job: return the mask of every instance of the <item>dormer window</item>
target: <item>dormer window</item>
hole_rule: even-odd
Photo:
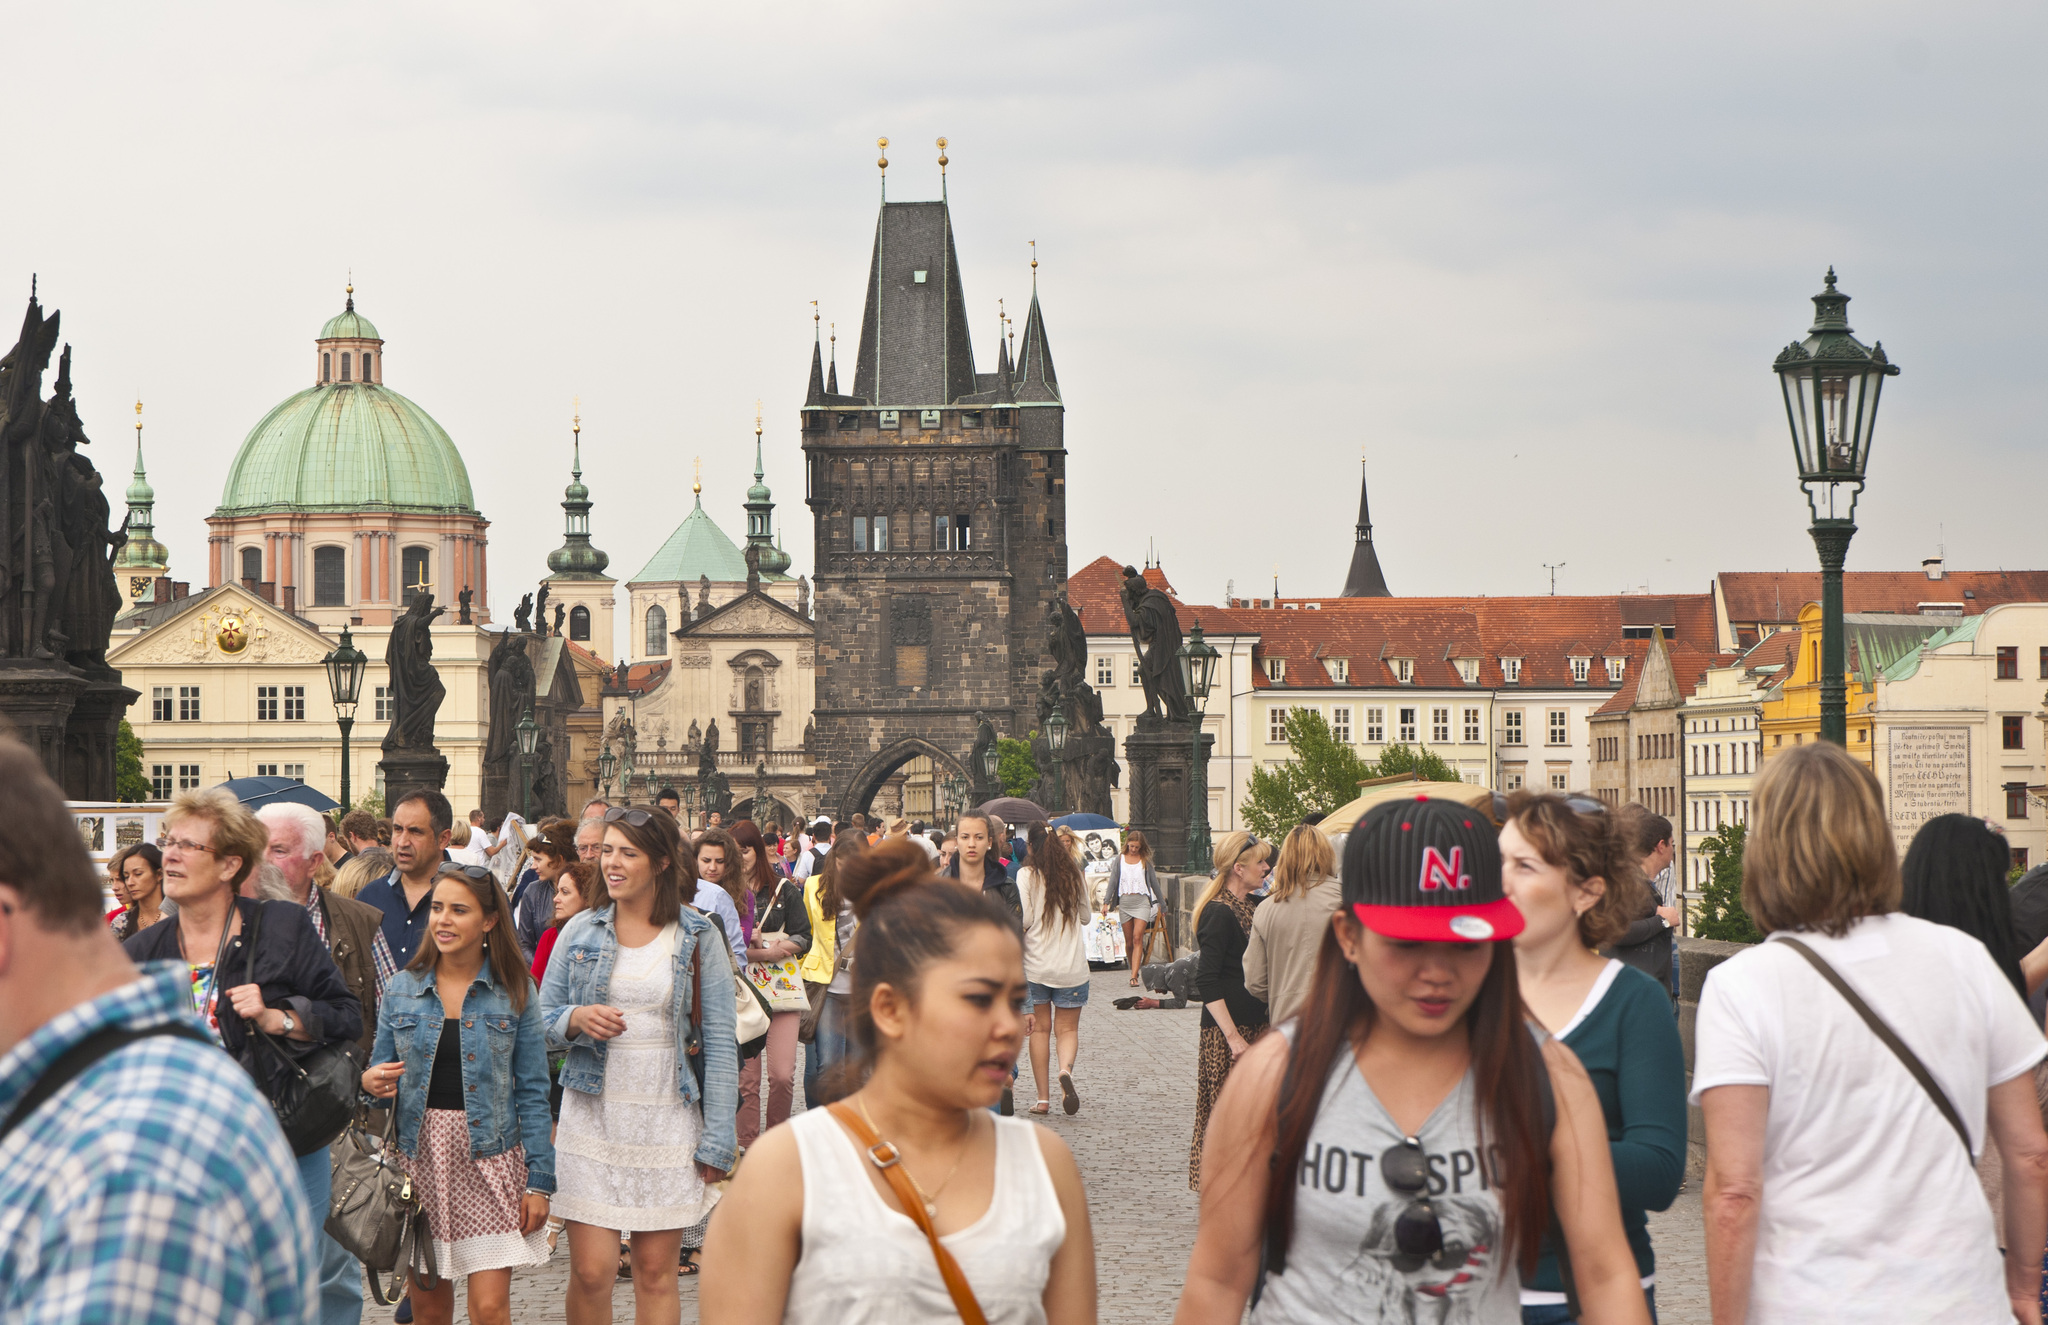
[[[1275,683],[1281,683],[1285,681],[1286,661],[1284,657],[1267,657],[1266,662],[1266,669],[1269,680]]]
[[[1606,658],[1607,679],[1612,684],[1620,684],[1624,676],[1626,659],[1622,658]]]
[[[1587,681],[1590,669],[1590,656],[1574,656],[1569,659],[1571,675],[1574,682],[1582,684]]]
[[[1458,658],[1455,663],[1461,679],[1467,684],[1475,683],[1478,677],[1479,661],[1475,658]]]
[[[1509,684],[1519,684],[1522,661],[1519,657],[1511,658],[1505,656],[1500,660],[1504,683]]]
[[[1348,659],[1342,658],[1326,659],[1326,664],[1333,680],[1340,685],[1348,682]]]
[[[1396,658],[1393,662],[1396,681],[1400,684],[1411,684],[1413,680],[1413,660],[1408,658]]]

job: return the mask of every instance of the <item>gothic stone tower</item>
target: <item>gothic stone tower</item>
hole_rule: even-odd
[[[1036,725],[1038,683],[1046,665],[1046,606],[1067,575],[1063,408],[1035,289],[1016,363],[1000,337],[996,371],[976,372],[948,206],[943,201],[883,203],[877,226],[852,393],[839,394],[835,362],[828,381],[821,346],[815,346],[802,418],[808,501],[815,520],[817,682],[813,757],[825,784],[825,806],[843,816],[866,809],[889,773],[920,754],[977,786],[981,773],[966,767],[978,710],[986,713],[1000,735],[1026,736]]]

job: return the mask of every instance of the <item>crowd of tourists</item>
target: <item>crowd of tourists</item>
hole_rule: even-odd
[[[781,839],[744,820],[685,830],[668,807],[589,803],[577,819],[459,823],[439,792],[407,792],[384,821],[276,804],[254,814],[222,789],[180,793],[157,843],[122,850],[99,877],[34,755],[0,739],[0,1321],[357,1321],[369,1294],[409,1321],[451,1321],[459,1283],[471,1321],[510,1320],[512,1275],[568,1248],[567,1321],[610,1322],[621,1283],[640,1322],[678,1321],[681,1280],[695,1275],[701,1319],[723,1322],[1092,1322],[1098,1265],[1081,1172],[1066,1142],[1032,1117],[1081,1110],[1077,1051],[1092,978],[1083,930],[1122,922],[1135,983],[1147,929],[1169,923],[1167,893],[1139,833],[1093,882],[1069,833],[969,813],[938,840],[902,822],[820,822]],[[2040,1007],[2048,950],[2013,907],[2002,837],[1983,821],[1953,814],[1926,823],[1901,861],[1870,769],[1824,743],[1769,760],[1754,793],[1743,902],[1768,939],[1715,967],[1700,991],[1689,1085],[1668,947],[1654,942],[1671,825],[1640,807],[1523,791],[1484,806],[1422,795],[1385,800],[1354,823],[1225,835],[1192,908],[1190,996],[1201,1005],[1189,1171],[1201,1216],[1175,1320],[1191,1325],[1345,1320],[1635,1324],[1657,1319],[1657,1256],[1647,1216],[1672,1205],[1686,1180],[1688,1103],[1705,1118],[1705,1249],[1715,1320],[2040,1321],[2048,1213],[2048,1048]],[[401,1176],[407,1204],[371,1200],[379,1171]]]

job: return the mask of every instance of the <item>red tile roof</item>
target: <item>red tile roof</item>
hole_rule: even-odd
[[[2048,602],[2048,571],[1946,572],[1941,580],[1930,580],[1924,573],[1912,571],[1849,571],[1844,574],[1844,611],[1852,613],[1916,613],[1922,602],[1962,603],[1965,614],[1976,614],[1993,605],[2015,602]],[[1817,571],[1723,572],[1718,577],[1730,624],[1754,623],[1793,624],[1803,604],[1820,600],[1822,579]]]

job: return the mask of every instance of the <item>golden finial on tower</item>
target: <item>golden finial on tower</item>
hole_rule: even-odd
[[[877,141],[878,151],[878,168],[885,172],[888,165],[886,154],[889,140],[885,137],[879,137]]]
[[[139,396],[135,406],[136,419],[135,426],[139,439],[143,426],[142,419],[143,403]]]
[[[580,394],[572,398],[573,417],[572,422],[572,431],[580,436]]]
[[[948,143],[944,136],[939,136],[936,141],[939,152],[938,162],[943,175],[948,164],[948,158],[946,154]]]
[[[1036,241],[1033,239],[1028,241],[1031,248],[1031,257],[1030,266],[1034,274],[1039,264],[1035,251]]]
[[[701,474],[701,456],[693,459],[693,493],[700,495],[702,491]]]
[[[762,406],[762,401],[757,398],[756,405],[755,432],[758,440],[763,431],[762,424],[763,413]]]
[[[836,348],[836,322],[832,324],[828,324],[829,338],[830,343]]]

